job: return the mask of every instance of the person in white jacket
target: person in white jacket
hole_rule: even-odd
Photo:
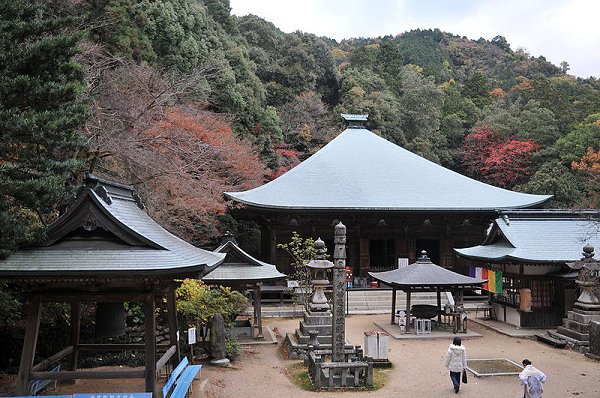
[[[543,388],[543,384],[546,380],[546,375],[542,372],[534,367],[529,359],[524,359],[522,362],[524,369],[519,375],[520,384],[524,387],[524,398],[542,398]]]
[[[461,345],[461,338],[455,337],[452,344],[450,344],[446,357],[446,366],[450,372],[450,377],[454,387],[455,393],[459,393],[458,392],[460,388],[461,374],[465,369],[467,365],[466,351],[465,347]]]

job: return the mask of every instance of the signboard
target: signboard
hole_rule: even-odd
[[[196,343],[197,342],[196,335],[196,328],[194,327],[188,329],[188,344],[191,345]]]
[[[127,392],[121,393],[116,393],[101,393],[79,394],[74,394],[72,398],[152,398],[152,392],[134,393]]]

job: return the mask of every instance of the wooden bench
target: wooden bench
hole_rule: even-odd
[[[176,367],[170,375],[162,389],[162,394],[163,398],[181,398],[185,397],[191,386],[194,379],[201,369],[202,365],[189,365],[187,357],[184,357],[180,363]]]

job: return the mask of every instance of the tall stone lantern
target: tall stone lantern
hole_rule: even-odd
[[[314,242],[315,258],[309,262],[306,266],[310,270],[312,275],[313,295],[309,304],[309,309],[316,312],[323,312],[329,310],[330,306],[327,301],[324,290],[330,283],[327,274],[327,270],[331,269],[335,266],[332,262],[325,259],[326,250],[324,241],[319,238]]]
[[[581,260],[566,264],[571,268],[578,271],[578,276],[576,282],[580,288],[581,292],[574,306],[586,311],[600,311],[600,262],[594,258],[594,247],[588,244],[583,249],[583,257]]]

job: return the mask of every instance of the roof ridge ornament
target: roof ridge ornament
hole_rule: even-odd
[[[369,115],[367,114],[346,114],[342,113],[341,116],[347,123],[347,128],[352,129],[365,129],[367,120]]]
[[[112,203],[112,199],[107,189],[103,185],[99,185],[94,188],[95,193],[105,202],[109,205],[113,204]]]
[[[422,250],[417,262],[431,262],[430,258],[428,257],[427,252],[426,250]]]

